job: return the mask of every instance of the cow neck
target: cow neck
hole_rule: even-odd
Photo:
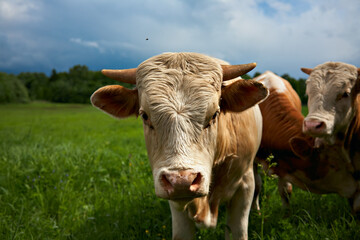
[[[350,156],[352,159],[355,153],[360,151],[359,140],[360,142],[360,93],[356,98],[353,107],[354,111],[354,115],[350,124],[346,132],[344,146],[345,148],[348,152]]]

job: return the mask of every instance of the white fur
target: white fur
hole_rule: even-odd
[[[262,83],[269,89],[276,89],[276,92],[281,93],[285,92],[287,90],[285,85],[282,79],[278,76],[270,71],[266,71],[261,75],[254,79]]]

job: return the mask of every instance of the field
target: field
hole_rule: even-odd
[[[146,153],[141,120],[134,118],[117,120],[95,109],[89,105],[55,104],[37,102],[25,105],[0,105],[0,239],[146,239],[171,239],[171,217],[167,201],[159,199],[155,196],[151,172]],[[350,211],[347,200],[335,195],[316,195],[295,188],[291,201],[291,210],[282,209],[280,197],[277,192],[277,178],[265,177],[261,201],[261,215],[252,210],[249,225],[249,239],[360,239],[360,228]],[[226,226],[224,208],[221,208],[218,225],[215,230],[199,230],[195,239],[223,239]]]

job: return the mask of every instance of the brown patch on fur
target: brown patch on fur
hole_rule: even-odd
[[[190,216],[199,223],[202,223],[209,214],[211,214],[211,222],[216,224],[219,206],[221,202],[227,201],[231,199],[238,187],[241,178],[248,169],[252,167],[253,162],[252,160],[256,151],[257,142],[260,140],[251,133],[256,132],[257,125],[254,116],[253,108],[239,113],[225,113],[221,112],[219,117],[218,136],[218,146],[212,173],[212,179],[209,192],[207,197],[194,199],[188,206]]]
[[[261,148],[265,148],[273,150],[287,150],[291,151],[290,147],[289,142],[292,137],[299,136],[309,139],[309,142],[311,142],[311,138],[305,136],[302,132],[302,126],[304,118],[299,110],[294,107],[298,104],[293,102],[286,93],[279,93],[272,89],[268,98],[263,102],[259,104],[260,109],[263,116],[263,134],[262,139]]]

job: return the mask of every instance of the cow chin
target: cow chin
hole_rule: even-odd
[[[163,168],[153,171],[155,191],[156,195],[160,198],[171,200],[175,202],[181,202],[185,203],[199,197],[206,196],[209,190],[209,184],[210,174],[202,170],[196,169],[172,169]]]

